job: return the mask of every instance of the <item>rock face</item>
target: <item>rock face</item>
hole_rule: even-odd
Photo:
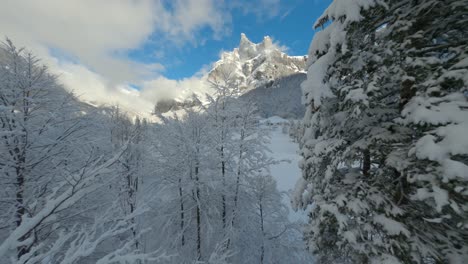
[[[285,118],[292,118],[297,119],[303,117],[305,109],[301,102],[302,93],[300,85],[305,79],[306,56],[289,56],[285,53],[276,45],[275,45],[270,37],[266,36],[261,43],[254,43],[249,40],[246,35],[242,33],[240,39],[239,47],[229,52],[225,52],[221,55],[221,59],[215,63],[213,69],[206,75],[207,79],[219,77],[224,74],[222,69],[229,69],[230,78],[234,79],[239,89],[238,95],[240,100],[250,100],[256,102],[260,114],[264,117],[279,116]],[[189,99],[184,100],[174,99],[159,101],[155,107],[155,112],[162,113],[178,110],[185,107],[192,107],[197,105]]]
[[[213,70],[209,73],[209,77],[214,74],[217,74],[217,69],[228,65],[234,72],[233,74],[240,84],[241,91],[246,91],[267,85],[272,86],[275,81],[286,76],[305,71],[306,63],[306,56],[289,56],[280,49],[277,45],[273,44],[272,39],[266,35],[261,43],[256,44],[250,41],[244,33],[241,34],[239,47],[230,52],[224,52],[221,56],[221,60],[215,63]]]

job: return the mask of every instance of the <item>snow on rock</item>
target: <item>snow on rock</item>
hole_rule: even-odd
[[[221,59],[214,64],[213,70],[208,73],[208,78],[212,77],[217,74],[217,69],[227,66],[232,69],[230,74],[238,81],[241,91],[250,90],[263,85],[274,82],[276,79],[296,73],[300,72],[304,72],[306,56],[287,56],[278,45],[274,44],[272,39],[266,35],[261,43],[254,43],[248,39],[246,35],[242,33],[240,39],[239,47],[231,51],[225,52],[221,54]]]

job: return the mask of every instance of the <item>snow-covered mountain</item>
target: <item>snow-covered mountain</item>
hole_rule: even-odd
[[[215,62],[212,68],[205,77],[209,80],[218,77],[223,72],[223,68],[229,70],[229,76],[236,81],[240,91],[239,98],[242,100],[251,100],[255,101],[259,109],[260,114],[264,117],[270,117],[276,115],[285,118],[302,118],[305,109],[301,102],[302,93],[299,85],[305,80],[306,56],[289,56],[267,36],[259,43],[254,43],[250,41],[244,33],[242,33],[240,39],[239,47],[231,51],[223,52],[219,61]],[[194,106],[193,98],[182,99],[178,98],[176,99],[168,99],[158,102],[154,110],[161,113],[178,110],[182,108]]]
[[[278,45],[274,44],[269,36],[265,36],[261,43],[254,43],[250,41],[243,32],[240,39],[239,47],[231,51],[221,53],[221,59],[214,64],[213,70],[209,72],[208,77],[218,73],[217,69],[229,65],[229,68],[233,70],[233,75],[239,82],[241,91],[251,90],[265,85],[272,86],[277,79],[300,72],[305,72],[306,62],[306,56],[288,56]]]

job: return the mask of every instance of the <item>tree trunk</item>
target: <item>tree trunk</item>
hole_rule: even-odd
[[[234,204],[232,221],[231,223],[234,227],[235,217],[237,213],[238,199],[239,195],[240,179],[240,177],[241,173],[240,168],[237,173],[236,184],[235,189]]]
[[[223,188],[226,188],[226,182],[225,173],[226,171],[224,157],[224,146],[222,146],[221,149],[221,170],[222,174]],[[226,198],[224,192],[222,192],[222,217],[223,229],[227,228],[226,227]]]
[[[240,181],[240,171],[238,171],[237,176],[236,183],[236,187],[234,199],[234,207],[232,211],[232,214],[231,227],[234,227],[235,220],[237,212],[236,213],[237,209],[238,197]],[[231,240],[230,236],[229,236],[226,243],[226,249],[228,250],[230,246]]]
[[[225,158],[224,147],[226,135],[225,134],[225,121],[226,117],[224,116],[224,112],[226,107],[225,102],[223,97],[222,107],[222,111],[223,115],[221,118],[221,144],[222,144],[220,149],[221,159],[221,170],[222,174],[223,188],[226,188],[226,169]],[[226,227],[226,209],[227,211],[226,204],[226,197],[223,190],[222,195],[222,217],[223,229],[227,228]]]
[[[131,163],[128,160],[123,163],[122,164],[126,170],[127,186],[126,185],[127,191],[128,198],[127,196],[123,199],[127,200],[129,208],[129,212],[128,212],[130,215],[134,213],[136,209],[137,205],[136,197],[138,189],[138,177],[134,178],[129,165],[127,164]],[[136,226],[135,226],[131,228],[131,230],[132,234],[135,241],[135,248],[138,249],[139,247],[139,242],[137,238],[137,233]],[[134,216],[131,220],[132,225],[135,225],[136,221],[135,217]],[[125,207],[124,210],[126,211]]]
[[[240,141],[241,143],[239,149],[239,153],[237,171],[236,185],[235,188],[234,205],[233,214],[232,225],[234,225],[235,215],[237,208],[239,192],[240,182],[240,177],[242,173],[242,164],[243,150],[243,146],[244,146],[243,142],[245,138],[245,133],[243,129],[241,131],[241,136]]]
[[[232,210],[232,216],[231,225],[233,228],[236,218],[237,211],[239,192],[240,182],[240,178],[242,171],[242,166],[241,166],[243,150],[243,143],[241,143],[239,149],[239,157],[236,176],[237,176],[236,181],[235,191],[234,200],[234,206]],[[229,249],[231,241],[231,238],[229,237],[226,244],[226,249]],[[243,142],[245,137],[245,134],[243,130],[241,132],[241,136],[240,141]]]
[[[18,227],[22,224],[22,219],[25,213],[24,196],[24,180],[23,169],[21,166],[17,166],[16,170],[17,178],[16,205],[16,226]],[[19,260],[23,255],[27,253],[27,247],[25,246],[20,246],[18,247],[17,248],[17,256]],[[26,235],[20,240],[24,240],[28,238],[28,235]]]
[[[199,175],[199,168],[198,161],[195,166],[195,170],[196,190],[196,204],[197,202],[196,211],[196,215],[197,235],[197,260],[200,261],[202,260],[201,239],[201,213],[200,202],[199,198],[200,198],[199,178],[198,173]]]
[[[180,222],[181,234],[182,234],[181,239],[181,245],[184,246],[185,244],[184,227],[184,209],[183,196],[183,192],[181,180],[179,177],[179,189],[180,207],[180,218],[181,218]]]
[[[21,225],[23,216],[26,212],[24,201],[25,181],[26,155],[26,147],[28,140],[26,126],[28,121],[29,113],[29,101],[30,91],[26,89],[32,86],[31,79],[29,77],[29,85],[27,88],[23,88],[22,97],[23,118],[22,119],[23,123],[22,128],[22,135],[17,139],[16,146],[14,150],[14,156],[16,160],[16,178],[17,182],[16,199],[17,206],[16,209],[16,224],[18,228]],[[29,247],[23,245],[17,248],[17,255],[18,259],[29,251]],[[28,68],[28,76],[31,76],[31,61],[29,61]],[[30,235],[30,233],[21,238],[22,241],[27,239]]]
[[[371,163],[370,151],[367,149],[363,151],[363,163],[362,172],[365,177],[368,177],[370,173]]]
[[[26,156],[25,152],[20,150],[19,146],[14,149],[15,154],[16,164],[15,172],[16,170],[16,183],[17,187],[16,192],[16,207],[15,218],[16,226],[19,227],[22,223],[22,219],[26,212],[24,201],[25,181],[25,170]],[[17,255],[18,259],[29,251],[28,247],[24,245],[17,247]],[[27,234],[21,238],[21,242],[25,240],[31,235]],[[18,146],[21,143],[17,142]]]
[[[197,229],[197,260],[200,261],[202,260],[201,247],[201,214],[199,205],[197,205],[196,211]],[[199,195],[199,191],[197,188],[197,196]]]
[[[264,263],[264,250],[265,252],[264,243],[265,236],[264,227],[263,210],[262,202],[260,201],[259,205],[260,215],[260,220],[262,235],[261,253],[260,262],[262,264]]]

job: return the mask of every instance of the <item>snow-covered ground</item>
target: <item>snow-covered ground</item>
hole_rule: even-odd
[[[282,123],[287,123],[290,121],[277,117],[272,117],[267,119],[267,122],[271,124],[272,128],[271,135],[271,142],[269,146],[275,159],[283,161],[271,167],[271,172],[277,183],[278,189],[287,193],[287,196],[284,197],[284,201],[288,206],[290,210],[289,218],[293,221],[301,220],[306,221],[307,217],[306,213],[302,211],[295,212],[291,207],[290,194],[296,183],[302,174],[298,164],[300,157],[298,153],[298,144],[292,141],[288,133],[283,133],[283,127]]]

